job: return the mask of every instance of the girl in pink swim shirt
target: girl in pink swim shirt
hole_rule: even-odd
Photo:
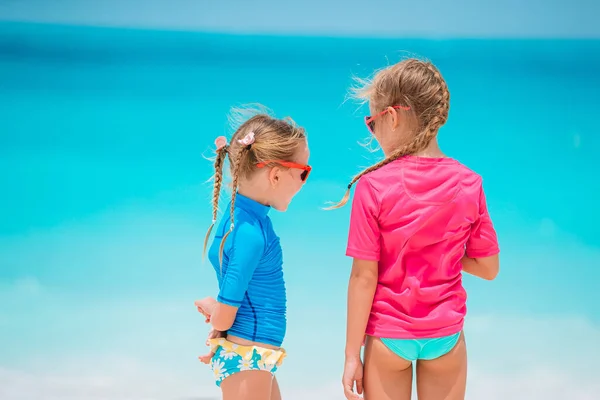
[[[412,390],[413,361],[416,363],[416,381],[419,400],[463,400],[466,393],[467,357],[463,329],[467,297],[462,284],[462,271],[490,280],[494,279],[499,270],[497,237],[487,210],[481,177],[458,162],[442,153],[437,142],[437,133],[448,117],[450,95],[446,83],[437,68],[430,63],[415,59],[408,59],[377,72],[373,80],[357,89],[358,97],[368,101],[372,115],[365,118],[366,125],[384,151],[385,159],[363,171],[353,178],[342,201],[332,208],[341,207],[348,201],[352,184],[357,183],[352,206],[347,255],[354,258],[348,292],[348,311],[346,353],[343,382],[346,399],[354,399],[364,392],[365,400],[410,400]],[[364,369],[360,354],[365,334]]]

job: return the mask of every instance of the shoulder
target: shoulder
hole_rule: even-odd
[[[455,174],[459,177],[460,187],[462,192],[462,196],[470,202],[477,204],[479,204],[483,195],[483,179],[481,175],[458,161],[456,161],[455,166],[457,173]]]
[[[258,221],[250,219],[241,219],[235,223],[232,234],[234,235],[236,243],[239,241],[247,244],[251,244],[260,245],[264,244],[264,237],[262,228],[258,222]]]
[[[365,174],[361,179],[367,180],[373,184],[378,182],[387,180],[391,176],[395,175],[396,171],[400,168],[401,159],[397,159],[399,160],[394,160],[388,163]]]
[[[381,203],[386,195],[392,187],[397,187],[396,183],[398,182],[398,171],[399,166],[397,162],[391,162],[383,166],[367,173],[360,178],[357,182],[355,191],[356,191],[355,195],[362,196],[368,196],[378,203]]]
[[[384,192],[383,187],[377,184],[377,181],[374,182],[372,173],[370,173],[362,176],[357,182],[355,186],[352,204],[353,213],[359,210],[370,210],[368,211],[376,216],[379,212]]]
[[[461,178],[461,182],[463,187],[481,188],[482,184],[482,176],[464,164],[456,160],[455,161],[455,168],[457,172]]]
[[[227,239],[227,252],[234,250],[245,249],[243,250],[256,252],[264,250],[265,240],[262,227],[258,220],[257,220],[243,210],[237,211],[236,209],[233,229]]]
[[[386,186],[385,181],[388,174],[384,171],[381,170],[385,168],[385,166],[378,169],[369,172],[364,175],[357,181],[355,190],[358,192],[367,192],[371,193],[377,197],[380,197],[385,190]]]
[[[382,192],[380,185],[377,185],[377,180],[373,181],[373,177],[372,172],[362,176],[357,182],[355,186],[355,196],[362,197],[369,197],[374,199],[372,200],[379,200]]]

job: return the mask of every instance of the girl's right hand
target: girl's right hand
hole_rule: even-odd
[[[362,398],[358,395],[363,395],[363,364],[360,357],[353,357],[351,358],[346,358],[342,381],[345,397],[349,400],[355,400]],[[353,391],[356,387],[356,393]]]

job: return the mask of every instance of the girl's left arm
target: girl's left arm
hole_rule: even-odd
[[[211,315],[210,322],[213,328],[218,331],[224,332],[230,329],[234,322],[238,311],[238,307],[222,303],[217,302],[214,307]]]
[[[214,330],[224,332],[228,330],[232,325],[235,319],[237,313],[238,307],[218,302],[213,297],[208,297],[201,300],[197,300],[195,303],[199,312],[205,316],[206,322],[211,324]]]
[[[261,257],[264,252],[265,244],[263,234],[259,227],[245,221],[239,224],[236,229],[226,240],[232,243],[225,243],[228,259],[228,264],[221,282],[221,286],[217,299],[209,298],[201,301],[205,305],[204,309],[213,328],[218,331],[226,331],[230,329],[234,322],[239,308],[244,300],[250,282],[259,263]]]

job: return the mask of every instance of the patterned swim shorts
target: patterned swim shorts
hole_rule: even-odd
[[[222,338],[210,340],[211,349],[215,354],[211,361],[211,367],[213,372],[216,385],[220,387],[223,380],[232,375],[243,371],[258,370],[267,371],[274,375],[287,353],[282,349],[276,350],[263,348],[258,346],[243,346],[230,342]]]

